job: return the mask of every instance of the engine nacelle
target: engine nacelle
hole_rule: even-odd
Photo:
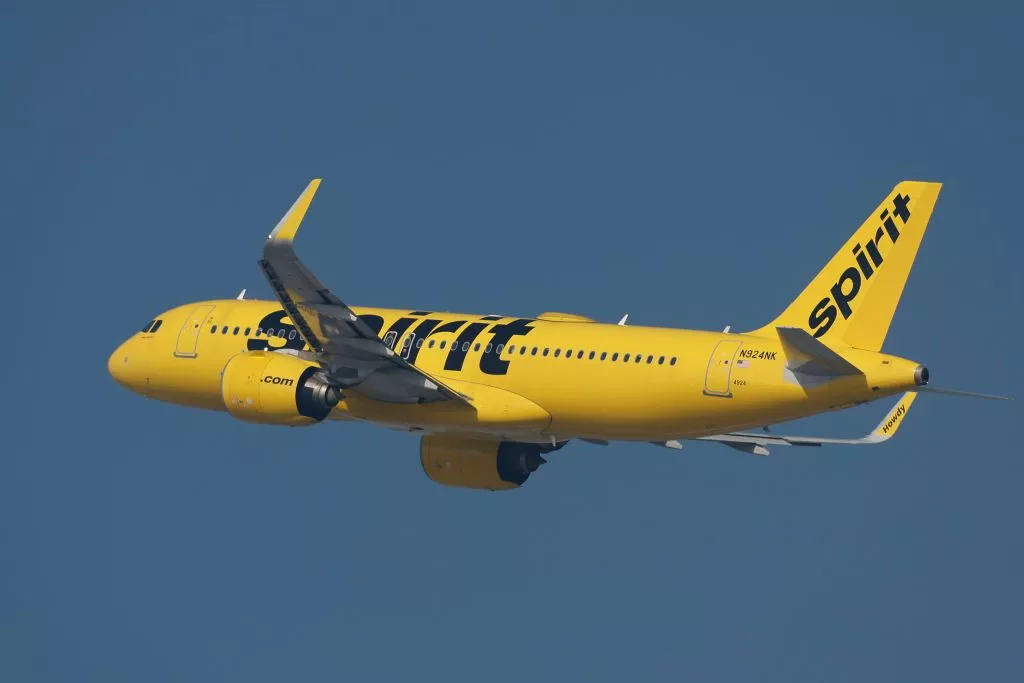
[[[538,467],[547,461],[541,456],[542,448],[538,445],[441,434],[430,434],[421,439],[421,462],[425,473],[431,480],[444,485],[468,488],[494,490],[508,490],[520,487]]]
[[[321,369],[314,363],[300,360],[292,356],[270,351],[248,351],[235,356],[227,363],[222,375],[222,398],[229,413],[240,420],[257,423],[292,426],[312,425],[325,419],[341,399],[340,391],[326,382]]]

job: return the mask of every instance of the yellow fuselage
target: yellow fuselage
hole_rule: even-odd
[[[537,319],[355,307],[353,311],[377,330],[385,344],[433,377],[472,399],[472,407],[456,402],[405,404],[368,399],[354,386],[334,410],[331,418],[363,420],[401,429],[484,434],[542,442],[575,438],[661,441],[707,435],[781,422],[880,398],[914,388],[917,362],[848,347],[834,349],[864,373],[810,386],[793,381],[779,336],[739,334],[604,324],[565,314],[544,315]],[[250,300],[216,300],[185,305],[163,313],[156,333],[137,333],[110,356],[109,371],[120,383],[143,395],[162,401],[223,411],[222,372],[230,359],[247,351],[267,349],[300,355],[309,351],[277,302]]]

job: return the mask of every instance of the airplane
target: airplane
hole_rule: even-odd
[[[880,352],[941,188],[941,183],[905,181],[898,184],[791,304],[769,324],[745,333],[685,330],[627,325],[627,316],[612,325],[571,313],[545,312],[534,318],[348,306],[304,266],[293,249],[294,240],[321,180],[311,182],[268,236],[258,263],[276,298],[272,301],[238,298],[187,303],[159,314],[113,352],[107,363],[112,378],[132,391],[151,399],[224,412],[245,422],[295,427],[334,421],[362,421],[419,434],[421,466],[429,479],[450,486],[491,490],[519,489],[552,452],[574,439],[601,445],[614,441],[640,441],[677,449],[687,440],[712,441],[753,455],[767,455],[771,446],[876,445],[894,436],[917,394],[926,392],[994,398],[998,397],[929,387],[929,370],[918,362]],[[900,398],[878,427],[865,437],[850,439],[777,435],[764,426],[846,408],[899,394]]]

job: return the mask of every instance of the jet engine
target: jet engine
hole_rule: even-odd
[[[518,488],[546,461],[541,455],[543,447],[533,444],[492,440],[484,438],[465,437],[442,434],[430,434],[421,439],[421,462],[425,473],[431,480],[444,485],[467,488],[494,490],[509,490]]]
[[[222,398],[229,414],[241,420],[256,423],[291,426],[302,426],[315,424],[325,419],[342,398],[340,390],[329,383],[318,365],[285,354],[268,351],[248,351],[235,356],[227,363],[222,374]]]

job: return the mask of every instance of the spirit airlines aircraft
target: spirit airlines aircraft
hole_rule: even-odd
[[[603,445],[613,440],[645,441],[676,449],[687,439],[714,441],[751,454],[767,455],[769,446],[880,443],[896,432],[918,392],[963,393],[928,388],[928,370],[917,362],[879,352],[942,185],[906,181],[897,185],[798,297],[771,323],[747,333],[680,330],[601,323],[579,315],[549,312],[530,318],[347,306],[297,259],[292,241],[321,181],[313,180],[269,235],[259,264],[278,300],[227,299],[191,303],[163,312],[109,356],[109,374],[130,390],[162,401],[222,411],[247,422],[291,426],[313,425],[329,420],[361,420],[421,434],[420,458],[428,478],[446,485],[496,490],[518,488],[546,460],[542,457],[574,438]],[[859,439],[813,438],[745,430],[852,406],[895,394],[903,394],[876,430]]]

